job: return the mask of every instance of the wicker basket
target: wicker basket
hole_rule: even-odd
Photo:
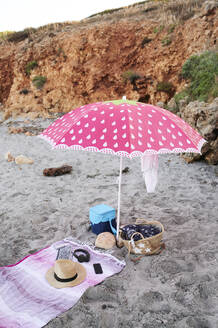
[[[127,248],[129,253],[136,254],[151,255],[160,253],[162,244],[162,241],[164,229],[163,225],[160,222],[156,221],[147,221],[143,219],[137,219],[135,224],[141,225],[145,224],[148,225],[152,225],[156,226],[161,229],[161,232],[151,237],[145,238],[141,233],[142,239],[136,241],[135,242],[133,238],[135,234],[140,234],[139,232],[135,232],[131,237],[131,240],[126,240],[121,237],[121,230],[119,233],[119,238],[118,242],[119,246],[123,246],[124,244],[126,248]]]

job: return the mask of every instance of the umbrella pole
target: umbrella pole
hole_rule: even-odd
[[[118,242],[119,233],[120,219],[120,205],[121,193],[121,189],[122,173],[122,155],[120,158],[120,169],[119,180],[118,195],[118,205],[117,220],[117,227],[116,238]]]

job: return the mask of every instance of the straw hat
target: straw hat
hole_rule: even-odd
[[[50,268],[47,272],[45,277],[50,285],[56,288],[60,288],[71,287],[78,285],[84,281],[86,277],[86,270],[83,265],[68,259],[58,259],[60,260],[56,260],[54,266]]]

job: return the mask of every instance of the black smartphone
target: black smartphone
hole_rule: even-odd
[[[93,263],[94,270],[96,274],[102,274],[103,272],[102,268],[100,263],[95,263],[94,265]]]

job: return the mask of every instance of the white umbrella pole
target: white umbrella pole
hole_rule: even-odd
[[[121,193],[121,189],[122,173],[122,155],[120,158],[120,169],[119,180],[118,195],[118,204],[117,219],[117,230],[116,237],[118,241],[119,234],[120,218],[120,205]]]

